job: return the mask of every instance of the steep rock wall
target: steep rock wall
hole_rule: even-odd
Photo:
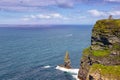
[[[83,50],[83,55],[80,63],[80,67],[78,75],[78,78],[82,80],[120,80],[120,19],[114,19],[110,20],[106,19],[107,20],[101,20],[97,21],[93,28],[92,32],[91,41],[91,46]],[[112,70],[113,72],[110,71]]]

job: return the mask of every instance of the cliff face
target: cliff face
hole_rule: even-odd
[[[80,65],[80,69],[78,75],[79,79],[84,80],[120,80],[120,19],[115,19],[109,20],[105,19],[107,20],[100,20],[96,22],[92,31],[91,44],[91,46],[83,50],[83,54]]]

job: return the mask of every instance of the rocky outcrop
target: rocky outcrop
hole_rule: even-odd
[[[80,69],[78,75],[79,79],[84,80],[120,80],[120,19],[108,19],[104,20],[100,20],[96,22],[92,31],[91,44],[91,46],[90,47],[83,50],[83,54],[80,65]],[[113,72],[110,71],[113,70]]]
[[[64,67],[69,69],[70,67],[71,69],[71,63],[70,59],[69,54],[67,51],[66,54],[64,58]]]
[[[70,59],[69,54],[67,51],[64,58],[64,64],[60,65],[62,67],[69,69],[71,68],[71,63]]]

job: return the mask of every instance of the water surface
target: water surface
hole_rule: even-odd
[[[73,69],[74,68],[79,68],[80,60],[82,54],[82,50],[90,45],[90,41],[92,25],[72,25],[46,26],[34,26],[36,25],[28,26],[11,26],[10,28],[8,24],[7,26],[1,25],[0,28],[0,80],[73,80],[71,75],[68,73],[63,72],[55,69],[56,66],[63,63],[64,56],[66,51],[68,51],[71,59]],[[49,66],[47,65],[51,66],[46,68],[45,66]]]

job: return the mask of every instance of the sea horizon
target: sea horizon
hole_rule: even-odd
[[[65,27],[74,26],[93,26],[93,24],[0,24],[0,27],[11,27],[9,28],[14,27],[32,27],[30,28],[36,27],[34,28],[39,27],[37,28],[41,27],[43,28],[50,27],[57,27],[55,26],[59,27],[62,27],[67,26]]]

